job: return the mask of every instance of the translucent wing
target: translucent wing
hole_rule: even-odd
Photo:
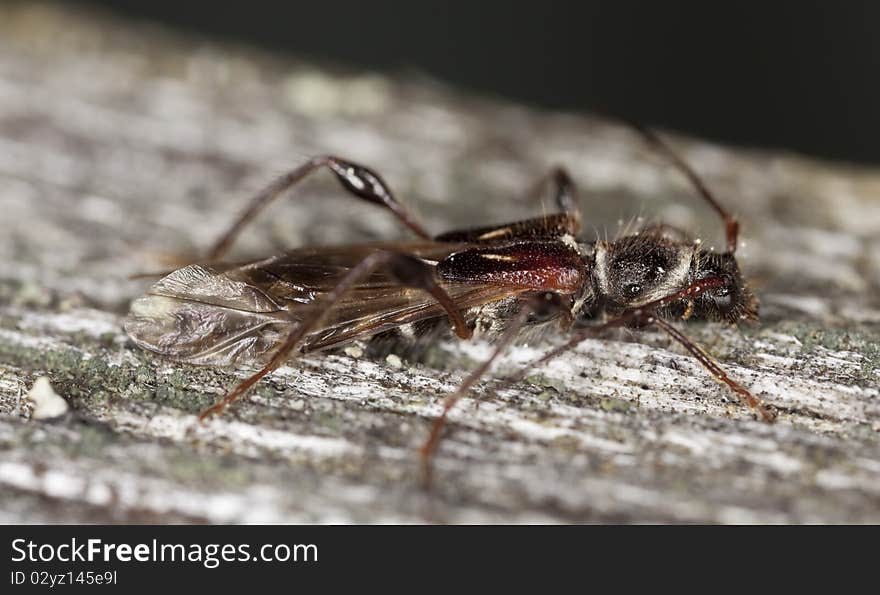
[[[299,249],[271,258],[241,265],[191,265],[175,271],[155,284],[146,295],[134,301],[124,329],[139,346],[171,358],[197,364],[223,365],[266,361],[275,346],[306,316],[314,310],[310,307],[337,284],[342,277],[372,251],[386,249],[414,255],[433,265],[453,252],[463,249],[465,244],[434,242],[401,243]],[[364,338],[401,325],[446,315],[441,307],[423,291],[402,287],[383,270],[377,270],[354,288],[329,311],[316,331],[306,337],[301,350],[309,351],[330,347],[357,338]],[[527,290],[495,284],[451,282],[442,285],[460,308],[465,309],[516,295]]]

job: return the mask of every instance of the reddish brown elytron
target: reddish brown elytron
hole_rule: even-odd
[[[499,247],[475,248],[450,254],[437,265],[437,272],[442,279],[450,282],[499,284],[515,288],[543,291],[550,291],[569,295],[577,293],[585,282],[585,269],[579,252],[570,246],[556,243],[528,241]]]
[[[724,383],[763,419],[772,422],[773,416],[761,401],[735,380],[705,351],[668,323],[666,319],[703,319],[732,323],[757,317],[757,302],[742,278],[734,255],[739,225],[718,203],[695,173],[651,132],[641,130],[694,184],[699,194],[722,216],[727,234],[727,252],[715,253],[677,229],[664,225],[651,226],[610,242],[578,240],[581,220],[574,185],[563,169],[554,169],[545,180],[552,183],[559,213],[502,225],[448,232],[432,238],[398,201],[380,176],[368,168],[334,156],[318,157],[282,177],[253,198],[241,216],[209,251],[208,263],[190,265],[169,273],[133,304],[124,327],[136,345],[176,360],[205,365],[262,364],[261,368],[200,416],[220,413],[264,376],[297,354],[334,347],[356,339],[422,341],[450,328],[462,339],[477,335],[497,342],[493,355],[469,375],[458,389],[445,399],[443,409],[421,451],[427,477],[449,410],[462,398],[525,328],[554,323],[569,331],[570,339],[529,366],[539,365],[609,328],[656,326],[689,351],[718,381]],[[311,172],[327,167],[352,195],[384,207],[421,239],[413,241],[303,248],[244,265],[218,262],[245,225],[264,207]]]

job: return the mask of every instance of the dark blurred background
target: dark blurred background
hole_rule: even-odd
[[[204,34],[232,38],[267,47],[368,69],[398,71],[415,69],[454,84],[543,107],[598,112],[734,143],[784,148],[835,159],[880,163],[880,2],[773,2],[757,3],[562,1],[500,2],[495,0],[466,2],[351,0],[271,2],[90,0],[123,14],[146,18]]]

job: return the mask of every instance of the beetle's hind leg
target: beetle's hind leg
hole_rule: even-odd
[[[215,260],[221,257],[230,247],[243,228],[264,208],[283,193],[317,170],[327,168],[332,172],[343,187],[353,196],[385,208],[414,233],[424,239],[430,239],[430,235],[408,210],[395,197],[390,188],[377,172],[367,167],[337,156],[326,155],[316,157],[278,178],[250,200],[248,205],[236,220],[208,251],[207,260]]]
[[[472,333],[459,310],[451,298],[434,278],[433,268],[418,258],[405,254],[387,251],[372,252],[343,276],[336,286],[313,305],[311,311],[287,336],[264,367],[240,383],[221,400],[201,413],[199,418],[204,419],[211,415],[218,414],[243,395],[262,378],[285,362],[303,343],[308,335],[317,330],[325,315],[354,287],[373,272],[383,267],[387,267],[390,276],[402,286],[420,289],[430,294],[442,307],[449,317],[451,325],[458,336],[463,339],[469,338]]]
[[[315,157],[278,178],[249,200],[248,204],[238,217],[217,240],[207,252],[204,258],[194,259],[206,263],[219,261],[247,225],[266,207],[272,202],[312,173],[322,168],[327,168],[332,172],[340,183],[352,196],[383,207],[389,211],[402,223],[423,240],[432,237],[412,214],[395,197],[390,188],[378,173],[367,167],[337,156],[324,155]],[[194,258],[178,256],[167,260],[177,268],[193,262]],[[132,279],[162,277],[173,271],[168,271],[144,273],[131,276]]]

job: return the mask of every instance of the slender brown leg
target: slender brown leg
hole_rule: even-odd
[[[563,166],[556,166],[540,178],[529,193],[529,196],[541,197],[549,183],[552,187],[554,200],[561,212],[565,213],[574,214],[579,221],[581,217],[576,186],[568,172]]]
[[[254,197],[236,221],[218,240],[209,251],[206,257],[209,260],[216,260],[227,251],[244,226],[249,222],[266,206],[284,192],[318,169],[325,167],[330,170],[349,193],[364,200],[385,207],[418,236],[424,239],[431,239],[430,235],[395,198],[389,187],[376,172],[366,167],[332,155],[317,156],[277,179]]]
[[[370,254],[344,276],[335,287],[313,306],[312,313],[301,322],[287,337],[277,350],[271,359],[263,368],[240,383],[221,400],[200,414],[199,419],[203,420],[211,415],[220,413],[228,406],[248,391],[256,382],[281,365],[302,342],[305,337],[317,327],[323,318],[344,295],[363,279],[382,266],[387,266],[391,274],[401,285],[421,289],[431,294],[445,310],[457,335],[466,340],[472,333],[454,303],[445,291],[438,285],[433,276],[433,269],[417,258],[403,254],[385,251],[378,251]]]
[[[736,250],[738,241],[739,225],[738,221],[725,209],[720,204],[697,173],[667,144],[655,133],[649,129],[637,124],[633,124],[634,128],[653,146],[666,156],[670,163],[687,178],[697,191],[712,207],[722,219],[725,225],[727,252],[733,254]]]
[[[677,329],[664,320],[654,317],[652,322],[677,341],[695,357],[717,380],[724,383],[740,397],[747,405],[758,413],[764,421],[771,422],[775,421],[775,416],[762,402],[743,386],[729,377],[714,358],[700,346],[692,341]]]
[[[532,188],[526,196],[533,197],[542,196],[548,184],[552,186],[554,198],[560,212],[505,224],[485,226],[461,230],[455,230],[436,235],[435,240],[443,242],[492,242],[508,240],[519,240],[531,238],[557,238],[565,234],[577,236],[581,228],[581,213],[578,203],[576,185],[563,167],[555,167],[542,177]]]
[[[581,329],[567,342],[555,348],[540,358],[530,363],[516,374],[507,378],[505,383],[514,383],[522,380],[530,369],[544,364],[571,349],[587,338],[595,336],[608,329],[632,325],[640,327],[656,325],[687,349],[718,381],[724,383],[767,422],[773,422],[775,417],[760,400],[739,383],[731,379],[712,356],[668,323],[656,316],[655,312],[660,308],[682,299],[691,299],[709,290],[723,286],[725,282],[722,277],[707,277],[680,291],[647,304],[643,307],[627,311],[620,316],[605,323]]]
[[[458,388],[444,399],[441,413],[432,426],[429,436],[420,449],[423,483],[426,488],[430,488],[433,475],[432,461],[448,419],[448,414],[460,399],[466,396],[475,383],[484,376],[494,362],[513,342],[531,315],[537,314],[545,319],[560,313],[571,317],[571,312],[563,303],[558,294],[546,293],[538,295],[524,301],[522,308],[512,320],[496,345],[490,357],[468,375]]]

